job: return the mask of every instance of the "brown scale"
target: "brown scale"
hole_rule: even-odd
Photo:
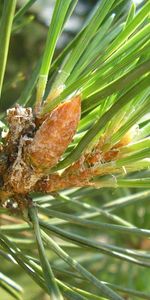
[[[10,208],[10,203],[17,203],[20,211],[25,210],[27,206],[31,204],[31,200],[29,197],[29,193],[34,191],[48,193],[72,187],[80,187],[93,185],[92,180],[93,177],[99,175],[98,170],[98,166],[118,159],[119,155],[119,149],[130,142],[131,138],[128,132],[121,141],[106,152],[102,151],[104,143],[104,136],[102,136],[97,144],[88,153],[84,153],[79,160],[64,170],[61,174],[57,173],[47,175],[52,167],[56,165],[72,140],[77,128],[80,119],[81,109],[81,98],[79,95],[74,97],[69,101],[67,101],[57,106],[52,112],[47,114],[42,117],[38,115],[34,116],[31,108],[24,108],[18,105],[8,111],[7,119],[9,130],[8,134],[4,140],[4,144],[0,146],[0,204]],[[8,203],[5,202],[9,199]]]
[[[74,96],[71,100],[61,104],[44,118],[40,124],[36,125],[36,119],[33,115],[32,108],[24,108],[18,105],[8,111],[7,116],[9,131],[0,149],[0,204],[4,205],[8,199],[12,199],[12,202],[17,202],[21,211],[28,204],[28,194],[33,191],[35,186],[38,181],[45,177],[45,175],[52,167],[56,165],[58,161],[70,143],[76,131],[80,116],[81,111],[80,96]]]

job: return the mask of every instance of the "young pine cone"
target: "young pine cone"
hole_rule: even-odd
[[[20,135],[18,140],[16,139],[17,143],[15,159],[10,162],[8,157],[9,165],[7,171],[3,177],[4,185],[2,189],[12,194],[26,194],[33,190],[34,186],[38,180],[42,178],[53,166],[55,166],[70,143],[76,131],[80,117],[81,109],[80,96],[76,96],[69,101],[62,103],[49,114],[47,114],[46,118],[38,129],[34,129],[33,137],[28,136],[27,130],[22,130]],[[12,141],[11,135],[13,135],[13,127],[11,127],[11,131],[9,135],[9,149],[11,149],[11,145]]]
[[[46,170],[51,168],[56,165],[61,156],[64,152],[71,141],[76,131],[77,126],[80,118],[81,109],[80,102],[80,96],[75,96],[72,100],[59,105],[56,109],[54,109],[50,115],[46,119],[40,127],[33,139],[32,143],[28,146],[27,151],[27,157],[30,161],[33,166],[39,170]]]

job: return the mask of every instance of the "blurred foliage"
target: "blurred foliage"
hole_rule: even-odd
[[[23,24],[25,24],[22,29],[18,24],[22,24],[22,19],[14,28],[15,31],[11,39],[8,59],[8,63],[5,76],[5,82],[7,82],[4,87],[2,96],[4,100],[0,107],[0,110],[4,111],[7,107],[6,102],[7,104],[8,97],[11,104],[13,105],[16,100],[19,96],[25,84],[25,81],[29,80],[32,71],[38,59],[42,53],[44,48],[48,25],[47,18],[49,23],[49,21],[51,10],[51,4],[47,1],[37,1],[31,8],[29,12],[25,16],[23,20]],[[97,1],[93,0],[89,0],[87,1],[79,1],[79,2],[67,26],[59,40],[60,40],[57,45],[55,56],[56,57],[70,40],[74,37],[77,32],[81,27],[85,19],[90,11]],[[24,3],[24,1],[18,1],[18,8],[20,7],[19,3]],[[42,11],[48,12],[44,14],[42,15]],[[1,3],[1,11],[2,9],[2,1]]]

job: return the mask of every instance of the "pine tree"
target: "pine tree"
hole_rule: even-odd
[[[19,280],[20,274],[27,274],[51,300],[74,299],[110,299],[114,300],[129,299],[150,299],[150,290],[148,280],[149,256],[149,210],[147,201],[150,195],[150,178],[149,174],[150,162],[150,86],[150,26],[149,21],[150,1],[146,1],[137,6],[129,1],[102,0],[97,3],[80,31],[58,56],[54,56],[57,42],[78,1],[74,0],[56,0],[52,17],[48,30],[44,51],[20,96],[13,105],[7,100],[7,111],[1,113],[0,175],[0,218],[1,222],[0,241],[1,270],[0,277],[0,286],[11,296],[16,299],[27,299],[21,288],[14,280]],[[3,2],[0,26],[0,85],[1,105],[3,104],[3,89],[8,89],[5,77],[10,39],[17,27],[24,29],[23,18],[36,0],[28,0],[20,9],[16,8],[17,0],[9,0]],[[10,277],[6,269],[5,265],[10,267]],[[26,288],[32,289],[32,285]]]

